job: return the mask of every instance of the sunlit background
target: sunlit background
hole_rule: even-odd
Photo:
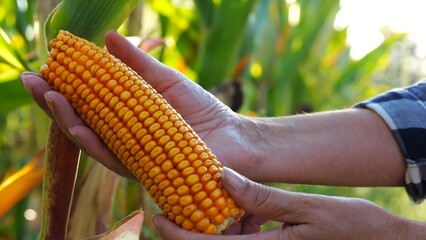
[[[403,52],[395,52],[394,57],[397,58],[401,55],[412,55],[403,62],[396,60],[394,64],[403,65],[405,69],[412,72],[420,78],[424,78],[426,74],[426,32],[424,29],[424,25],[426,18],[424,11],[426,10],[426,1],[420,0],[340,0],[340,4],[341,8],[336,16],[335,25],[336,29],[348,28],[348,34],[347,43],[351,48],[350,54],[353,59],[360,59],[383,42],[385,33],[389,31],[400,33],[406,33],[407,37],[405,41],[406,45],[401,47]],[[289,22],[296,25],[298,21],[298,15],[300,10],[295,0],[285,0],[291,5],[289,15]]]
[[[408,38],[418,45],[416,53],[418,57],[426,57],[426,32],[424,26],[426,19],[425,15],[426,5],[426,1],[420,0],[352,0],[341,0],[341,9],[337,15],[335,24],[336,28],[348,27],[348,44],[352,46],[351,55],[355,58],[360,58],[380,44],[384,39],[382,31],[387,29],[396,32],[404,32],[408,34]]]

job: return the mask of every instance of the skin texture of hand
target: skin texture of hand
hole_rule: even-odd
[[[224,240],[228,239],[237,240],[264,240],[332,240],[367,239],[371,240],[380,239],[392,240],[401,239],[423,239],[425,226],[393,215],[365,200],[350,198],[329,197],[320,195],[313,195],[298,193],[293,193],[269,187],[253,182],[230,169],[224,168],[222,183],[225,188],[241,207],[251,214],[245,216],[239,224],[232,225],[230,229],[223,235],[214,236],[190,232],[182,229],[161,215],[154,216],[154,223],[163,239],[174,240]],[[284,223],[282,226],[265,232],[260,232],[260,226],[268,220],[273,220]]]
[[[253,150],[244,144],[243,134],[239,127],[243,118],[233,112],[209,93],[177,71],[162,64],[152,57],[131,44],[123,37],[113,30],[106,34],[106,45],[109,52],[119,58],[137,72],[161,94],[184,118],[208,145],[224,165],[236,168],[244,166],[252,161],[246,161],[254,156]],[[56,121],[69,138],[88,154],[96,159],[110,169],[124,176],[133,178],[129,172],[103,143],[92,130],[85,125],[74,112],[64,97],[50,88],[47,83],[36,74],[32,73],[23,73],[20,79],[25,88],[31,94],[35,101],[50,117]],[[234,163],[241,160],[241,164]]]

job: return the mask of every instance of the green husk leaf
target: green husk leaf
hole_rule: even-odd
[[[104,33],[110,29],[117,29],[129,15],[139,1],[137,0],[93,0],[89,1],[85,0],[65,0],[53,10],[48,19],[45,26],[46,39],[50,40],[58,34],[60,30],[67,30],[78,36],[93,42],[100,46],[104,46]]]

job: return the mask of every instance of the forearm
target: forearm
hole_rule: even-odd
[[[399,148],[385,122],[373,111],[361,109],[344,110],[320,113],[297,115],[289,117],[273,118],[258,118],[250,119],[251,123],[247,124],[251,130],[246,131],[255,131],[259,134],[249,139],[257,150],[258,161],[254,169],[248,169],[248,175],[259,181],[276,181],[294,183],[359,186],[376,186],[403,185],[406,166]]]

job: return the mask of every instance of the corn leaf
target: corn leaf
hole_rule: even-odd
[[[396,43],[406,36],[404,34],[395,34],[389,37],[379,46],[373,50],[361,59],[352,63],[342,74],[337,80],[335,86],[336,91],[346,86],[350,85],[354,82],[358,80],[364,75],[371,73],[375,68],[377,68],[381,58],[387,57],[386,53],[390,51],[390,50],[394,45]]]
[[[84,240],[136,240],[140,239],[140,233],[144,220],[144,213],[141,209],[133,212],[115,225],[112,230],[107,233],[97,236],[90,238]]]
[[[28,93],[26,92],[18,81],[19,71],[13,70],[14,71],[0,73],[0,115],[5,113],[18,107],[24,104],[31,103],[32,99]]]
[[[0,205],[0,218],[6,213],[17,203],[26,196],[37,186],[41,183],[43,174],[43,157],[45,152],[44,149],[35,155],[33,159],[29,162],[22,168],[13,174],[7,177],[0,185],[0,197],[2,203]]]
[[[198,56],[199,62],[198,81],[204,88],[209,89],[227,80],[231,77],[233,70],[238,59],[239,47],[245,32],[248,18],[257,1],[255,0],[235,0],[233,1],[216,1],[214,9],[207,12],[212,15],[208,19],[204,19],[204,28],[206,35],[201,44],[201,49]],[[196,1],[198,10],[202,13],[207,13],[205,4],[211,5],[202,1]]]
[[[297,93],[294,89],[298,88],[297,84],[301,84],[300,79],[298,75],[300,70],[299,66],[306,62],[316,42],[324,31],[332,27],[334,22],[334,17],[339,8],[339,1],[310,1],[304,0],[300,2],[300,20],[298,24],[293,30],[289,38],[289,41],[279,61],[279,67],[276,71],[273,82],[271,83],[274,87],[269,90],[268,99],[271,104],[267,106],[269,114],[276,115],[285,115],[291,113]]]
[[[211,26],[212,18],[214,7],[212,0],[194,0],[195,4],[196,2],[196,7],[203,25],[207,27],[208,28]]]
[[[7,33],[1,28],[0,29],[0,62],[2,62],[22,71],[29,70],[31,70],[31,68],[26,61],[22,58],[18,52],[11,44],[11,40]]]
[[[67,30],[78,36],[89,40],[101,46],[104,46],[104,35],[107,30],[112,29],[117,29],[129,15],[138,2],[138,0],[93,0],[89,1],[85,0],[64,0],[51,14],[48,19],[45,26],[46,39],[50,39],[56,36],[59,32],[59,30]]]
[[[70,239],[81,239],[88,236],[95,235],[105,232],[108,228],[112,218],[110,209],[112,208],[116,191],[120,178],[120,176],[109,170],[99,163],[95,162],[91,167],[82,184],[76,192],[76,200],[70,220],[70,229],[68,235]],[[109,186],[107,187],[99,187],[101,186]]]

